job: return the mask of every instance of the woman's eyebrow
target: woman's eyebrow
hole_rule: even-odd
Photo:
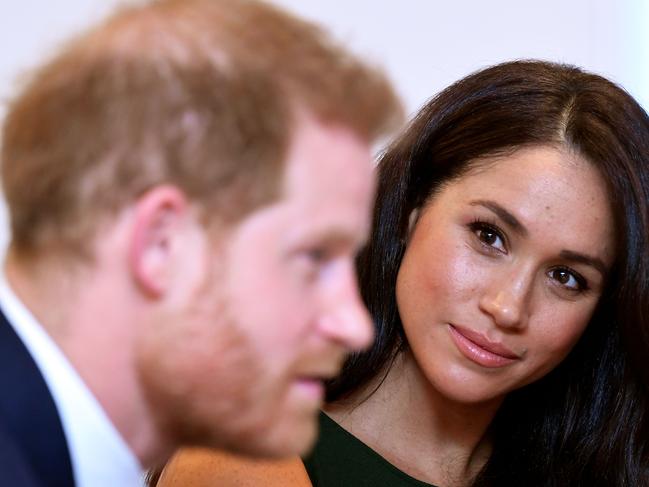
[[[475,200],[468,203],[473,206],[481,206],[491,211],[506,223],[511,228],[525,238],[529,233],[525,226],[511,213],[496,202],[489,200]],[[560,257],[565,260],[590,266],[596,269],[604,278],[608,273],[608,268],[600,258],[569,250],[561,250]]]
[[[608,272],[608,268],[600,258],[591,256],[576,252],[568,250],[562,250],[560,254],[561,258],[566,260],[591,266],[601,273],[602,277],[606,277]]]
[[[473,206],[481,206],[493,212],[509,226],[513,230],[522,236],[527,237],[529,233],[526,227],[511,213],[496,202],[489,200],[475,200],[468,203]]]

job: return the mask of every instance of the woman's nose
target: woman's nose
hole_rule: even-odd
[[[528,299],[532,282],[532,278],[525,275],[519,275],[511,279],[506,279],[502,282],[489,287],[485,292],[481,298],[479,304],[481,310],[491,316],[497,326],[505,328],[524,328],[527,324],[529,312],[528,307]]]

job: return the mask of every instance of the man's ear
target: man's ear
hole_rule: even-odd
[[[140,196],[134,206],[133,225],[129,245],[129,265],[133,279],[138,287],[150,297],[159,298],[167,292],[170,286],[181,250],[184,232],[193,216],[188,199],[179,188],[168,185],[154,187]]]

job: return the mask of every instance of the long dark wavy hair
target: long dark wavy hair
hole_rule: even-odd
[[[564,146],[578,153],[598,169],[607,183],[616,226],[617,256],[608,284],[582,338],[565,360],[544,378],[509,394],[489,427],[494,451],[474,482],[473,486],[649,486],[649,406],[649,117],[627,92],[600,76],[570,66],[538,61],[514,61],[481,70],[450,86],[426,104],[399,139],[392,144],[380,159],[378,192],[370,241],[359,257],[358,263],[362,295],[374,319],[377,337],[372,350],[350,357],[340,377],[328,385],[328,400],[340,400],[386,373],[397,354],[407,347],[395,297],[396,278],[404,252],[409,215],[445,183],[462,176],[476,159],[534,145]]]

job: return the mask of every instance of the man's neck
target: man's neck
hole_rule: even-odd
[[[88,268],[62,265],[58,262],[46,261],[24,261],[10,252],[5,263],[5,274],[9,285],[14,293],[40,324],[67,358],[99,403],[112,423],[144,466],[154,465],[166,456],[168,449],[164,449],[139,383],[136,367],[135,341],[136,325],[126,296],[120,294],[125,286],[113,280],[110,273],[94,272]]]

